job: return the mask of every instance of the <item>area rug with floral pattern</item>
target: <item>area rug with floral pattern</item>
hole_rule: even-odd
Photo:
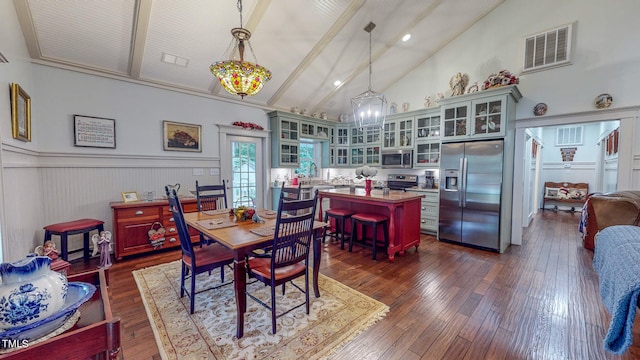
[[[236,308],[233,284],[196,294],[194,315],[189,315],[189,300],[187,296],[180,298],[180,260],[135,271],[133,273],[143,300],[161,355],[163,359],[319,359],[331,356],[340,345],[344,344],[385,316],[389,310],[388,306],[321,274],[318,279],[321,297],[314,297],[310,278],[310,314],[306,315],[304,305],[277,318],[277,334],[271,332],[271,312],[248,297],[245,317],[244,336],[240,339],[236,339]],[[304,301],[304,294],[288,283],[284,297],[279,286],[276,292],[276,307],[278,314]],[[204,273],[196,277],[197,289],[206,289],[220,282],[220,270],[214,270],[211,275]],[[270,288],[258,282],[247,285],[248,291],[266,303],[270,304]],[[225,279],[231,279],[234,273],[226,267]],[[304,289],[304,276],[294,281]]]

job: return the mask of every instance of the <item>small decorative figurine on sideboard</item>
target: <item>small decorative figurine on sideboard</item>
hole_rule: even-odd
[[[60,252],[57,248],[54,242],[50,240],[46,240],[43,245],[37,246],[34,251],[37,255],[42,256],[47,256],[53,261],[57,260],[59,257]]]
[[[92,256],[96,256],[99,251],[100,255],[100,263],[99,268],[107,268],[112,265],[110,256],[112,235],[110,231],[103,231],[99,234],[94,234],[92,238],[93,246],[93,252]]]

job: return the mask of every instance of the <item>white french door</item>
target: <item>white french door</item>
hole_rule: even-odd
[[[265,179],[262,151],[262,139],[239,136],[228,136],[226,148],[228,156],[228,161],[223,162],[227,165],[223,172],[227,186],[227,195],[230,202],[230,206],[236,207],[241,205],[248,206],[263,206],[263,190]]]

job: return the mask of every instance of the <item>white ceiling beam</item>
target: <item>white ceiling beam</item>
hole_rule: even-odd
[[[129,63],[129,74],[134,79],[140,79],[141,70],[144,54],[145,45],[147,37],[151,14],[152,0],[139,0],[135,9],[134,24],[132,31],[133,37],[132,36],[131,49]]]

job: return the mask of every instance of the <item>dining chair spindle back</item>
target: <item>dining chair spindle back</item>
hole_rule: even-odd
[[[228,207],[227,201],[225,180],[222,180],[222,185],[199,185],[198,181],[196,181],[196,195],[198,211],[205,211],[210,210],[223,209]]]
[[[318,194],[316,190],[312,199],[286,201],[282,192],[280,197],[273,242],[270,247],[270,253],[262,257],[249,258],[247,269],[249,275],[271,287],[271,304],[269,305],[247,292],[245,294],[271,311],[272,319],[272,333],[276,334],[276,318],[306,304],[306,314],[309,315],[309,249],[314,236],[313,227]],[[276,315],[276,307],[275,290],[278,285],[282,285],[282,293],[285,294],[285,285],[289,281],[293,286],[305,294],[305,302],[295,306],[280,314]],[[305,276],[304,290],[291,281],[303,275]],[[292,212],[301,215],[285,215]]]
[[[205,272],[211,273],[212,269],[220,268],[221,283],[213,287],[200,290],[196,293],[199,293],[232,283],[234,281],[224,282],[224,266],[229,265],[233,263],[233,252],[219,244],[213,244],[203,247],[193,247],[186,223],[184,219],[184,215],[180,201],[174,188],[171,192],[167,186],[165,190],[169,203],[169,207],[173,217],[178,233],[181,246],[182,258],[180,288],[180,298],[184,297],[185,291],[190,299],[190,314],[194,313],[196,289],[196,275]],[[190,278],[190,290],[185,289],[185,279]]]

